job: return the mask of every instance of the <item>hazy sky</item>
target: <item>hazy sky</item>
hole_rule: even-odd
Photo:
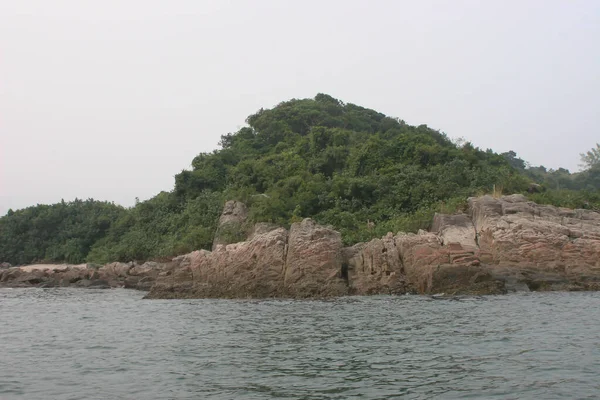
[[[30,205],[91,197],[131,206],[136,196],[143,200],[173,187],[173,175],[186,168],[197,153],[216,149],[220,135],[240,129],[249,114],[291,98],[313,97],[320,92],[403,119],[411,125],[424,123],[453,137],[464,137],[478,146],[501,152],[512,149],[532,164],[576,170],[580,154],[600,140],[600,1],[546,0],[457,1],[255,0],[237,1],[61,0],[0,0],[0,213]]]

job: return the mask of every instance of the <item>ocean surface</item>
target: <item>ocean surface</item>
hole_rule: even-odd
[[[261,300],[142,300],[144,293],[125,290],[57,289],[0,289],[0,400],[9,399],[437,399],[600,399],[600,293],[541,293],[446,300],[435,300],[426,296],[374,297],[352,297],[321,301]]]

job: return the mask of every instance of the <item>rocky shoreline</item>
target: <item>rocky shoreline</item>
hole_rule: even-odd
[[[118,288],[122,287],[147,291],[149,290],[164,267],[162,263],[148,262],[140,265],[132,263],[122,263],[117,262],[104,265],[84,264],[77,265],[59,264],[39,264],[20,267],[5,266],[0,272],[0,287],[38,287],[42,288],[61,287],[72,287],[102,289]]]
[[[444,293],[448,295],[473,294],[499,294],[517,291],[572,290],[600,290],[600,214],[587,210],[575,210],[535,204],[519,194],[497,198],[486,196],[470,198],[467,214],[452,215],[436,214],[430,232],[388,234],[382,238],[344,248],[339,232],[308,219],[293,224],[289,230],[267,224],[257,224],[248,229],[246,208],[242,203],[230,201],[225,205],[212,251],[201,250],[177,257],[166,263],[149,262],[139,265],[132,263],[113,263],[102,266],[78,265],[12,267],[0,269],[0,287],[40,287],[69,286],[99,288],[123,287],[149,291],[146,298],[259,298],[282,297],[309,298],[354,295],[419,293],[424,294]],[[241,235],[247,237],[245,241],[232,243],[227,240]]]

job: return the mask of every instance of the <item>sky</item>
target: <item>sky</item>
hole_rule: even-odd
[[[600,0],[405,1],[401,0],[242,0],[93,0],[0,0],[0,216],[13,209],[77,198],[107,200],[126,206],[173,188],[175,174],[188,167],[196,154],[216,149],[221,135],[241,129],[247,116],[291,98],[307,98],[322,93],[402,119],[412,125],[426,124],[454,138],[462,137],[481,148],[503,152],[512,150],[533,165],[578,170],[579,154],[593,147],[600,137]]]

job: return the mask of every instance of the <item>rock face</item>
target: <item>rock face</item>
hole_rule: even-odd
[[[150,298],[207,297],[272,297],[284,295],[284,282],[286,246],[288,233],[285,229],[280,228],[263,234],[256,235],[249,241],[221,246],[214,252],[202,250],[174,258],[166,271],[161,272],[149,295]]]
[[[477,248],[475,228],[470,218],[464,214],[452,215],[438,214],[436,213],[433,220],[431,231],[438,236],[442,245],[448,245],[455,244],[460,246],[467,251],[473,251]]]
[[[256,232],[248,241],[234,244],[222,245],[212,252],[201,250],[182,256],[176,257],[166,271],[162,271],[147,297],[151,298],[222,297],[228,298],[249,297],[261,298],[276,297],[321,297],[347,294],[346,280],[341,277],[341,238],[338,232],[318,225],[308,218],[300,223],[293,224],[290,231],[280,228],[261,233]]]
[[[572,210],[534,204],[519,194],[500,198],[488,196],[469,199],[469,214],[451,215],[437,214],[433,219],[431,232],[389,234],[382,238],[344,248],[338,232],[307,219],[292,225],[290,231],[267,225],[256,226],[248,241],[219,247],[213,252],[199,251],[174,259],[169,270],[161,273],[147,297],[155,298],[198,297],[322,297],[355,294],[443,293],[448,294],[498,294],[513,291],[544,290],[600,290],[600,215],[586,210]]]
[[[342,261],[341,256],[342,242],[340,233],[317,224],[312,219],[305,219],[301,222],[292,224],[287,245],[287,252],[285,263],[284,285],[286,293],[299,297],[306,297],[339,296],[347,293],[347,285],[342,272]]]
[[[469,208],[477,236],[480,258],[488,267],[494,277],[509,284],[509,288],[526,286],[532,290],[600,290],[600,214],[587,210],[575,210],[539,205],[527,201],[525,197],[520,195],[512,195],[497,199],[487,196],[469,199]]]
[[[354,246],[350,250],[344,250],[345,258],[344,263],[348,269],[348,278],[350,289],[350,293],[359,294],[383,294],[404,293],[406,290],[406,285],[404,269],[400,255],[394,236],[390,233],[385,237],[381,239],[374,239],[367,243],[361,243]]]

